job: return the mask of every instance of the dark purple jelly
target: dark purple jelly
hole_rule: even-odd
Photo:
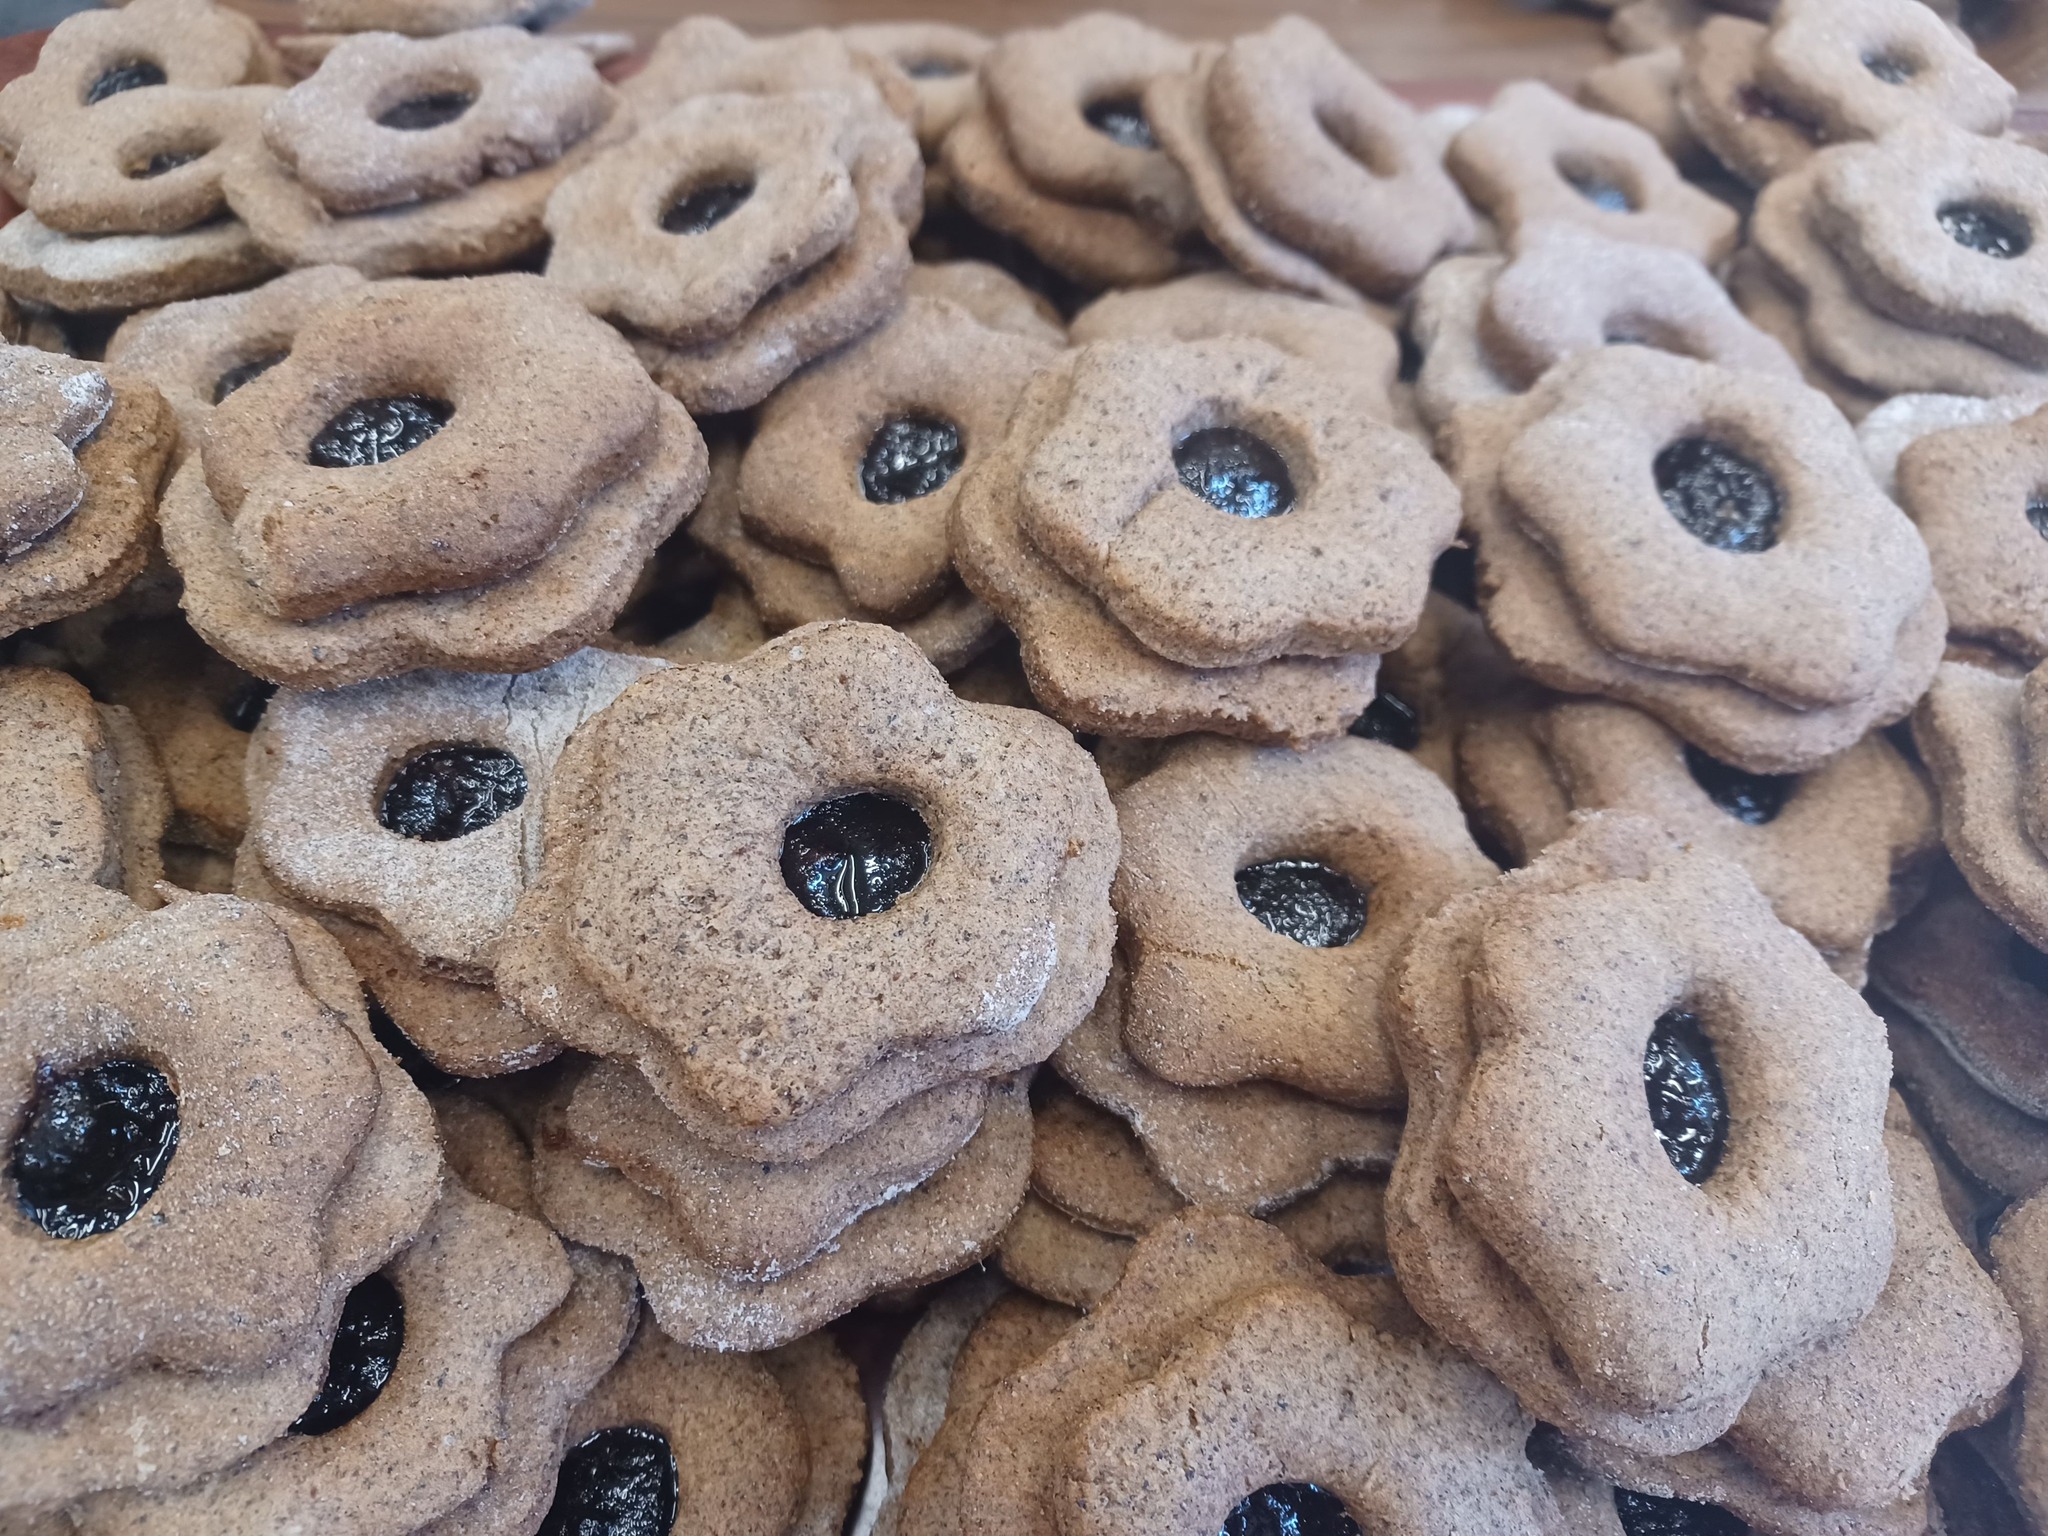
[[[890,505],[928,496],[948,483],[964,463],[965,445],[957,424],[931,416],[905,416],[888,420],[874,433],[861,460],[860,482],[867,501]]]
[[[1235,881],[1239,902],[1269,930],[1309,947],[1340,947],[1354,940],[1366,925],[1368,905],[1367,894],[1349,878],[1319,861],[1283,859],[1254,864],[1236,872]]]
[[[74,1072],[41,1071],[9,1163],[18,1206],[41,1230],[58,1239],[82,1239],[113,1231],[135,1217],[160,1186],[177,1148],[180,1124],[177,1096],[168,1078],[154,1066],[136,1059],[116,1059]]]
[[[100,74],[87,89],[84,104],[90,106],[113,96],[137,89],[164,85],[168,82],[164,70],[152,60],[135,59],[111,66]]]
[[[2010,260],[2024,255],[2031,248],[2032,232],[2028,220],[2018,211],[1987,202],[1957,201],[1943,205],[1937,212],[1937,219],[1943,231],[1960,246],[1995,259]]]
[[[674,198],[660,219],[661,228],[668,233],[682,235],[703,234],[723,222],[748,201],[754,190],[753,182],[728,182],[701,187]]]
[[[1726,446],[1705,437],[1686,437],[1671,444],[1658,454],[1652,466],[1659,495],[1676,520],[1698,539],[1716,549],[1746,553],[1767,551],[1775,544],[1782,515],[1781,496],[1776,482],[1759,464]]]
[[[1420,715],[1414,707],[1381,685],[1367,710],[1348,727],[1348,735],[1382,743],[1404,751],[1413,752],[1420,745],[1422,730]]]
[[[1180,482],[1196,495],[1226,513],[1251,520],[1279,516],[1293,509],[1296,494],[1284,460],[1268,443],[1248,431],[1230,426],[1193,431],[1175,445],[1173,455]]]
[[[922,816],[906,802],[883,794],[864,792],[831,799],[809,808],[788,824],[780,857],[783,879],[807,910],[823,918],[849,919],[887,911],[922,881],[932,860],[932,832]]]
[[[640,1424],[599,1429],[571,1447],[562,1460],[553,1503],[539,1529],[538,1536],[669,1536],[678,1516],[680,1491],[678,1471],[670,1443],[660,1431]]]
[[[486,827],[523,803],[528,789],[527,774],[517,758],[501,749],[472,743],[431,748],[414,754],[401,765],[380,799],[378,814],[381,825],[402,836],[426,842],[449,841]]]
[[[1702,1185],[1716,1170],[1724,1152],[1728,1126],[1727,1101],[1715,1053],[1696,1014],[1674,1009],[1658,1018],[1645,1051],[1642,1070],[1651,1122],[1671,1164],[1689,1182]]]
[[[312,1436],[324,1435],[356,1418],[377,1400],[395,1369],[404,1341],[404,1305],[396,1286],[381,1274],[373,1274],[358,1284],[346,1297],[321,1388],[314,1400],[288,1428],[288,1433]]]
[[[1222,1526],[1221,1536],[1362,1536],[1361,1529],[1336,1495],[1313,1483],[1273,1483],[1254,1491],[1233,1508]]]
[[[347,407],[322,428],[309,445],[308,463],[330,468],[365,467],[391,461],[415,449],[437,433],[454,415],[449,402],[418,395],[364,399]]]
[[[1758,826],[1772,822],[1798,789],[1799,775],[1754,774],[1722,762],[1688,743],[1683,750],[1686,766],[1693,779],[1719,809],[1744,824]]]
[[[1091,127],[1120,145],[1141,150],[1157,150],[1158,142],[1140,101],[1134,97],[1113,97],[1096,101],[1084,108],[1083,116]]]

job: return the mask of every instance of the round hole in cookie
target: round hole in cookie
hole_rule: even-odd
[[[1368,913],[1368,893],[1340,871],[1318,861],[1302,859],[1276,859],[1250,865],[1235,872],[1235,885],[1240,904],[1270,931],[1310,948],[1336,948],[1349,944],[1365,929]]]
[[[1348,728],[1348,735],[1385,744],[1412,753],[1420,745],[1422,730],[1420,715],[1416,709],[1381,683],[1371,704]]]
[[[1614,1491],[1615,1507],[1625,1536],[1744,1536],[1751,1528],[1737,1516],[1717,1505],[1647,1494],[1617,1487]]]
[[[528,789],[527,775],[519,759],[503,749],[472,743],[422,748],[401,763],[380,796],[377,813],[380,824],[400,836],[419,841],[442,842],[465,836],[492,824],[523,803]]]
[[[212,402],[217,405],[231,394],[283,361],[288,353],[280,351],[243,361],[225,369],[215,381],[212,393]]]
[[[1682,753],[1691,778],[1720,810],[1745,825],[1763,826],[1775,819],[1797,790],[1800,780],[1797,774],[1756,774],[1722,762],[1687,742]]]
[[[1140,99],[1136,96],[1112,95],[1092,101],[1083,107],[1082,115],[1090,127],[1121,146],[1141,150],[1158,150],[1158,142]]]
[[[848,919],[885,912],[921,883],[933,858],[930,826],[913,806],[891,795],[861,792],[826,800],[803,811],[786,826],[779,864],[785,883],[809,912],[827,919]]]
[[[308,451],[308,463],[329,468],[365,467],[387,462],[408,453],[436,434],[454,415],[454,406],[445,400],[417,394],[367,398],[351,404],[329,421],[313,438]]]
[[[893,504],[921,498],[936,492],[952,479],[964,462],[965,444],[957,424],[933,415],[916,414],[891,418],[880,426],[869,441],[860,465],[860,481],[865,498],[872,503]]]
[[[1267,441],[1241,428],[1224,426],[1198,429],[1182,437],[1174,446],[1173,457],[1181,484],[1204,501],[1231,515],[1254,520],[1278,516],[1294,509],[1295,489],[1284,459]]]
[[[330,1349],[326,1374],[318,1394],[286,1432],[310,1436],[324,1435],[356,1419],[377,1400],[393,1373],[404,1345],[404,1300],[393,1283],[382,1274],[373,1274],[354,1287],[344,1302],[340,1322]]]
[[[1986,200],[1957,200],[1945,204],[1937,210],[1936,219],[1943,231],[1961,247],[1998,260],[2016,259],[2031,249],[2033,234],[2029,219],[2017,210]]]
[[[1556,167],[1559,176],[1588,202],[1601,210],[1614,213],[1631,213],[1639,210],[1639,200],[1629,188],[1629,175],[1624,171],[1581,156],[1566,154],[1557,158]]]
[[[679,1474],[670,1442],[659,1430],[641,1424],[601,1428],[579,1441],[563,1456],[553,1502],[536,1536],[669,1536],[678,1516],[680,1493]]]
[[[2025,506],[2025,514],[2029,523],[2037,534],[2048,539],[2048,488],[2044,488],[2031,494]]]
[[[1665,506],[1683,527],[1708,546],[1728,552],[1761,553],[1775,546],[1782,515],[1782,499],[1775,479],[1757,462],[1710,437],[1694,436],[1679,439],[1661,450],[1652,464],[1656,487]]]
[[[411,132],[431,130],[458,121],[474,104],[477,96],[473,90],[457,89],[443,89],[423,92],[400,101],[377,116],[377,125],[391,129]]]
[[[674,195],[659,221],[662,229],[670,234],[693,235],[703,234],[722,223],[750,199],[756,187],[751,180],[719,182],[694,188]]]
[[[150,59],[136,58],[110,65],[91,82],[86,91],[83,105],[91,106],[110,97],[132,90],[167,84],[167,75],[160,65]]]
[[[1361,1529],[1337,1496],[1315,1483],[1271,1483],[1244,1497],[1227,1515],[1220,1536],[1361,1536]]]
[[[39,1070],[33,1097],[11,1151],[10,1168],[19,1209],[50,1237],[80,1240],[114,1230],[136,1216],[160,1186],[178,1145],[180,1122],[178,1099],[169,1078],[150,1063],[122,1057],[75,1071]]]
[[[1876,50],[1863,55],[1861,61],[1864,67],[1873,77],[1886,84],[1902,85],[1911,81],[1918,73],[1918,66],[1911,60],[1889,51]]]
[[[1697,1014],[1674,1008],[1657,1019],[1644,1052],[1643,1073],[1651,1123],[1674,1169],[1691,1184],[1702,1184],[1714,1174],[1724,1152],[1728,1124],[1727,1101],[1715,1052]]]

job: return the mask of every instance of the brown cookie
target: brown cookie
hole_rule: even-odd
[[[1134,1244],[1130,1238],[1103,1232],[1071,1217],[1037,1195],[1029,1193],[1004,1232],[994,1259],[1006,1279],[1043,1300],[1086,1311],[1106,1295],[1120,1278]]]
[[[731,22],[711,15],[690,15],[658,37],[644,67],[631,76],[624,89],[647,123],[681,103],[700,96],[724,93],[769,96],[818,91],[838,93],[864,105],[881,105],[908,124],[918,109],[913,85],[900,69],[875,52],[853,46],[843,34],[820,26],[763,38],[752,37]]]
[[[1673,163],[1689,174],[1714,164],[1712,157],[1686,120],[1679,99],[1685,68],[1683,48],[1675,41],[1593,68],[1581,80],[1575,97],[1581,105],[1632,123],[1650,134]]]
[[[906,284],[906,294],[912,298],[949,301],[964,309],[984,327],[1061,347],[1067,342],[1067,327],[1051,301],[999,266],[983,260],[955,259],[951,260],[921,260],[914,264]]]
[[[980,99],[978,68],[994,44],[988,35],[967,27],[936,21],[867,22],[839,28],[839,35],[849,48],[890,62],[907,75],[915,100],[915,128],[927,161],[935,159],[946,134]]]
[[[2048,1207],[2031,1197],[2008,1212],[1991,1238],[1994,1272],[2017,1318],[2026,1346],[2027,1367],[2010,1447],[2012,1480],[2031,1518],[2040,1519],[2038,1511],[2048,1504],[2048,1472],[2038,1415],[2026,1412],[2035,1394],[2034,1379],[2044,1328],[2048,1323],[2048,1298],[2042,1287],[2044,1243],[2048,1243],[2048,1231],[2043,1219]]]
[[[1820,357],[1808,340],[1801,300],[1796,293],[1779,280],[1755,246],[1744,246],[1729,263],[1728,287],[1740,311],[1760,330],[1777,341],[1794,360],[1807,383],[1827,394],[1846,418],[1859,424],[1888,401],[1885,394],[1866,388]]]
[[[1916,0],[1779,0],[1756,58],[1756,83],[1770,98],[1785,104],[1799,120],[1814,125],[1827,143],[1874,138],[1915,116],[1941,119],[1973,133],[1995,137],[2003,133],[2014,111],[2016,89],[1976,53],[1965,33]]]
[[[1872,991],[1887,1021],[1897,1086],[1928,1133],[1972,1178],[2003,1196],[2021,1198],[2048,1184],[2048,1122],[2016,1109],[1984,1087],[1933,1034],[1914,1021],[1904,1007],[1888,1001],[1882,984]]]
[[[1034,1088],[1034,1114],[1032,1186],[1034,1193],[1071,1218],[1104,1233],[1136,1238],[1187,1203],[1153,1169],[1142,1146],[1121,1119],[1071,1090],[1059,1078],[1048,1075]]]
[[[1764,185],[1803,166],[1822,142],[1820,128],[1763,87],[1758,74],[1770,28],[1746,16],[1712,15],[1682,37],[1684,67],[1679,86],[1679,109],[1684,122],[1714,157],[1733,175],[1752,186]]]

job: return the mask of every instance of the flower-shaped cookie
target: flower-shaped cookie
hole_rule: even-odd
[[[1763,88],[1758,75],[1770,29],[1758,21],[1738,15],[1711,15],[1682,39],[1683,67],[1679,85],[1679,109],[1683,120],[1720,165],[1751,186],[1761,186],[1804,165],[1822,141],[1820,129]]]
[[[1536,1413],[1572,1432],[1659,1454],[1694,1449],[1726,1431],[1767,1371],[1833,1336],[1871,1309],[1891,1267],[1892,1222],[1882,1129],[1889,1065],[1880,1024],[1805,941],[1780,924],[1741,869],[1711,855],[1676,850],[1650,822],[1606,814],[1490,890],[1455,899],[1422,927],[1404,962],[1392,1032],[1410,1088],[1409,1117],[1388,1200],[1389,1241],[1402,1287],[1425,1321],[1494,1369]]]
[[[387,32],[422,38],[486,27],[511,26],[537,32],[581,11],[590,0],[300,0],[297,11],[309,34]]]
[[[936,156],[946,134],[980,99],[978,68],[995,43],[986,34],[953,23],[908,21],[863,23],[840,28],[839,35],[850,49],[891,62],[907,76],[916,101],[915,129],[928,161]]]
[[[1756,59],[1756,84],[1831,143],[1875,137],[1913,117],[1939,118],[1969,132],[1996,137],[2004,132],[2014,109],[2016,89],[1976,53],[1967,36],[1917,0],[1780,0]]]
[[[1468,244],[1474,232],[1472,215],[1415,112],[1348,57],[1320,27],[1296,15],[1209,52],[1196,70],[1158,75],[1147,87],[1143,107],[1164,148],[1190,180],[1202,229],[1233,265],[1255,280],[1339,303],[1357,304],[1361,293],[1392,299],[1407,289],[1445,249]]]
[[[74,513],[85,498],[88,480],[77,460],[78,447],[101,426],[113,404],[113,390],[104,373],[90,364],[24,347],[8,347],[0,356],[0,452],[5,454],[6,470],[0,495],[0,559],[15,559]]]
[[[496,960],[499,985],[551,1032],[588,1050],[634,1058],[690,1132],[730,1149],[811,1158],[922,1090],[959,1076],[993,1077],[1042,1060],[1078,1021],[1102,985],[1113,924],[1106,897],[1118,841],[1100,775],[1064,732],[1039,714],[961,702],[908,642],[879,627],[844,624],[801,628],[729,667],[679,668],[649,676],[576,734],[560,761],[546,818],[542,878],[522,899]]]
[[[434,664],[489,671],[544,666],[607,628],[628,594],[627,577],[693,505],[704,481],[704,447],[688,417],[649,382],[623,342],[541,278],[515,274],[468,280],[371,284],[336,296],[300,325],[288,357],[226,398],[210,421],[203,453],[178,472],[164,513],[166,551],[185,579],[184,607],[203,637],[252,673],[301,686],[330,686]]]
[[[1393,965],[1415,927],[1451,895],[1489,883],[1496,867],[1473,845],[1456,802],[1440,780],[1395,748],[1347,737],[1301,754],[1197,737],[1116,798],[1125,851],[1113,891],[1132,972],[1123,1027],[1125,1045],[1148,1070],[1179,1086],[1214,1087],[1267,1077],[1339,1103],[1379,1108],[1399,1105],[1405,1092],[1381,1019]]]
[[[623,90],[647,123],[684,102],[705,95],[729,93],[771,97],[812,91],[844,95],[862,106],[881,106],[907,123],[917,115],[916,97],[910,80],[881,54],[858,47],[843,33],[819,26],[757,39],[722,17],[701,14],[685,17],[658,37],[644,67],[630,77]]]

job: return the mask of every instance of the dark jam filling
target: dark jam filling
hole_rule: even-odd
[[[1914,78],[1916,70],[1909,62],[1889,54],[1878,53],[1864,55],[1861,62],[1872,76],[1885,83],[1895,85],[1903,85]]]
[[[252,679],[235,690],[221,706],[222,717],[235,731],[252,732],[260,722],[270,701],[277,691],[277,685],[258,679]]]
[[[459,1079],[434,1065],[411,1038],[400,1028],[388,1012],[373,995],[366,998],[368,1020],[373,1036],[423,1091],[434,1091],[453,1086]]]
[[[961,434],[955,423],[934,417],[913,416],[890,419],[876,431],[863,456],[859,476],[866,500],[886,504],[915,500],[938,491],[960,470],[966,452]]]
[[[2007,961],[2012,972],[2019,979],[2037,990],[2048,992],[2048,955],[2033,946],[2017,933],[2012,933],[2008,940]]]
[[[1989,203],[1960,201],[1946,204],[1937,211],[1937,219],[1943,231],[1964,248],[1996,259],[2009,260],[2023,255],[2031,248],[2032,234],[2028,221],[2021,213]]]
[[[1351,736],[1379,742],[1404,751],[1413,752],[1420,745],[1422,728],[1418,712],[1404,700],[1381,686],[1372,703],[1347,729]]]
[[[1716,759],[1688,743],[1683,754],[1691,777],[1719,809],[1744,824],[1755,826],[1768,824],[1780,813],[1799,785],[1799,775],[1752,774]]]
[[[932,860],[930,827],[911,805],[887,795],[863,792],[827,800],[803,812],[787,825],[780,860],[783,879],[807,910],[823,918],[848,919],[887,911],[922,881]]]
[[[1559,165],[1559,175],[1588,202],[1601,210],[1618,213],[1634,212],[1637,204],[1625,187],[1606,175],[1587,167]]]
[[[955,60],[938,58],[925,58],[912,61],[903,66],[906,72],[912,79],[925,80],[954,78],[967,73],[967,66]]]
[[[1190,491],[1218,509],[1237,517],[1260,519],[1281,515],[1293,509],[1296,494],[1284,460],[1270,445],[1252,433],[1234,427],[1204,428],[1187,435],[1175,445],[1173,456],[1180,481]]]
[[[419,395],[363,399],[345,408],[316,435],[309,446],[308,462],[325,468],[364,467],[383,463],[408,453],[436,434],[453,416],[453,406],[446,401]]]
[[[1084,118],[1091,127],[1120,145],[1141,150],[1156,150],[1159,145],[1140,101],[1133,97],[1113,97],[1090,103],[1083,111]]]
[[[659,226],[668,233],[683,235],[703,234],[723,222],[748,201],[754,190],[753,182],[734,182],[702,187],[676,198],[662,215]]]
[[[1235,883],[1240,903],[1269,930],[1311,948],[1334,948],[1348,944],[1364,929],[1369,905],[1366,893],[1343,874],[1319,862],[1284,858],[1249,866],[1236,872]]]
[[[1439,555],[1433,565],[1430,584],[1433,589],[1466,609],[1476,611],[1478,605],[1476,559],[1475,551],[1468,545],[1451,545]]]
[[[326,1375],[318,1396],[288,1428],[288,1433],[312,1436],[324,1435],[356,1418],[375,1402],[390,1379],[405,1341],[403,1300],[393,1283],[378,1273],[357,1284],[345,1301],[340,1322],[330,1351]]]
[[[216,379],[212,395],[213,403],[218,404],[236,391],[282,362],[288,353],[277,352],[243,362],[228,368]]]
[[[1646,1094],[1652,1125],[1674,1169],[1691,1184],[1702,1184],[1715,1172],[1725,1149],[1728,1121],[1726,1100],[1716,1056],[1695,1014],[1675,1009],[1658,1018],[1644,1054],[1643,1067]]]
[[[584,1438],[567,1452],[560,1467],[554,1500],[536,1536],[669,1536],[679,1513],[679,1475],[667,1437],[652,1428],[630,1425],[602,1429]]]
[[[1244,1498],[1226,1517],[1220,1536],[1363,1536],[1360,1529],[1337,1496],[1313,1483],[1274,1483],[1261,1488]]]
[[[2029,499],[2025,509],[2025,514],[2029,523],[2037,534],[2048,539],[2048,489],[2034,493]]]
[[[1751,1529],[1741,1519],[1717,1505],[1663,1497],[1616,1487],[1614,1498],[1619,1521],[1627,1536],[1743,1536]]]
[[[161,151],[154,154],[131,174],[131,179],[152,179],[202,159],[208,151],[201,149]]]
[[[19,1208],[49,1236],[80,1240],[115,1230],[135,1216],[160,1186],[177,1147],[180,1121],[177,1097],[167,1077],[145,1062],[120,1058],[74,1073],[38,1072],[36,1090],[9,1162]]]
[[[160,66],[149,60],[132,60],[110,67],[95,79],[87,90],[84,104],[90,106],[113,96],[137,89],[167,84],[167,76]]]
[[[376,118],[379,125],[391,129],[407,131],[423,131],[446,125],[460,119],[475,102],[473,93],[457,90],[425,93],[398,103]]]
[[[450,841],[492,824],[524,801],[528,787],[526,772],[516,757],[501,749],[471,743],[422,750],[405,761],[382,794],[378,809],[379,822],[387,829],[405,837],[426,842]]]
[[[1670,444],[1657,455],[1653,467],[1656,486],[1666,507],[1683,527],[1710,547],[1733,552],[1760,553],[1774,546],[1782,514],[1780,491],[1771,476],[1756,462],[1706,437],[1689,437]]]

